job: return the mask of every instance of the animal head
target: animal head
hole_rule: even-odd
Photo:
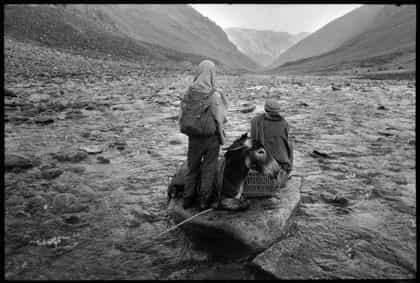
[[[233,142],[232,145],[225,149],[227,150],[225,156],[226,162],[236,162],[238,167],[244,165],[248,169],[253,169],[265,175],[273,177],[277,177],[280,170],[279,165],[269,152],[265,150],[264,146],[260,142],[253,140],[249,138],[247,132]]]

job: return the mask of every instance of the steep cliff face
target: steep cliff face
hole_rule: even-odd
[[[356,67],[368,68],[373,67],[386,70],[399,69],[415,70],[416,50],[416,12],[415,5],[403,5],[399,7],[392,5],[386,5],[381,10],[376,13],[369,26],[362,32],[342,43],[339,47],[331,51],[321,55],[286,63],[269,71],[270,73],[289,72],[298,73],[348,69]]]
[[[242,52],[261,65],[266,66],[270,64],[282,53],[294,44],[309,34],[307,33],[300,33],[295,35],[285,32],[278,32],[266,30],[257,30],[241,28],[226,28],[225,31],[228,37],[238,48]]]
[[[320,55],[333,50],[355,36],[365,31],[370,26],[378,12],[382,10],[383,5],[366,5],[352,11],[341,17],[329,23],[317,31],[316,31],[289,49],[278,57],[268,68],[271,69],[281,65],[285,63],[311,57]]]
[[[39,42],[54,47],[88,50],[133,58],[171,58],[196,62],[205,58],[209,58],[232,68],[254,70],[257,64],[243,54],[231,43],[222,29],[187,5],[117,5],[111,4],[97,5],[7,5],[5,9],[5,34],[21,40],[29,40]]]

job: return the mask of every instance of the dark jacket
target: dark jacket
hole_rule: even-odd
[[[293,168],[293,147],[288,135],[289,131],[289,126],[286,120],[282,116],[269,117],[264,114],[262,114],[255,117],[251,120],[251,138],[262,143],[267,151],[271,154],[285,171],[290,172]]]

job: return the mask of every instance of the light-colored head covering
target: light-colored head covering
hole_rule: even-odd
[[[191,86],[191,89],[201,92],[209,93],[211,90],[215,88],[215,74],[216,72],[215,65],[212,61],[208,60],[204,60],[199,64],[198,69],[197,75],[194,78],[193,82]]]

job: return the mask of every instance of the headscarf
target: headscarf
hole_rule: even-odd
[[[198,71],[195,77],[191,86],[191,89],[197,91],[201,92],[208,93],[213,89],[215,88],[215,65],[212,61],[208,60],[205,60],[200,63],[198,67]]]

